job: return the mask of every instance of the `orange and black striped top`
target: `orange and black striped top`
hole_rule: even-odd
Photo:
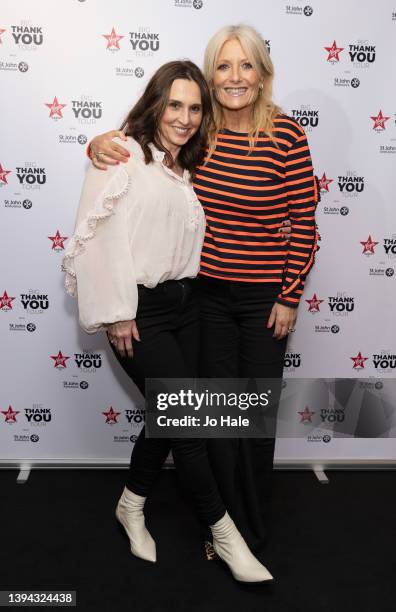
[[[205,211],[207,224],[201,259],[200,275],[235,281],[280,283],[278,302],[285,305],[297,307],[303,290],[305,279],[314,262],[314,255],[317,248],[317,234],[315,220],[315,211],[317,200],[317,191],[308,144],[304,131],[296,121],[284,115],[279,115],[274,122],[274,137],[278,147],[264,133],[260,133],[253,149],[249,148],[248,135],[224,129],[218,133],[215,151],[197,170],[194,182],[194,189]],[[292,223],[292,239],[289,245],[278,231],[285,219],[290,219]]]

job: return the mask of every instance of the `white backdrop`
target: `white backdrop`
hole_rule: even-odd
[[[206,42],[217,29],[229,23],[246,22],[258,28],[267,41],[276,68],[275,99],[287,113],[299,119],[307,131],[316,172],[321,180],[322,197],[317,216],[322,240],[316,266],[311,272],[299,311],[297,331],[291,337],[285,363],[288,378],[353,378],[354,407],[343,394],[329,397],[328,401],[304,393],[287,408],[294,414],[297,439],[278,439],[277,456],[279,462],[396,460],[396,422],[394,376],[396,364],[395,297],[396,232],[395,195],[396,128],[395,77],[391,59],[396,55],[396,3],[392,0],[362,3],[358,0],[338,0],[288,4],[279,0],[148,0],[132,3],[127,0],[15,0],[12,4],[3,2],[0,17],[1,138],[0,165],[1,262],[0,303],[1,346],[0,439],[2,461],[125,463],[129,458],[132,443],[141,425],[143,404],[110,354],[103,335],[89,336],[78,330],[75,301],[65,295],[60,265],[66,244],[71,235],[86,162],[85,145],[95,134],[118,127],[155,69],[167,60],[187,57],[201,65]],[[331,435],[321,426],[352,409],[360,413],[356,437]]]

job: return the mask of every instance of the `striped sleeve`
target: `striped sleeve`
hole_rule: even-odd
[[[289,212],[289,216],[292,226],[292,233],[289,248],[288,257],[283,279],[282,290],[277,299],[278,303],[291,307],[298,307],[299,301],[302,295],[306,277],[314,263],[315,253],[318,249],[317,245],[318,235],[315,220],[315,211],[318,199],[318,192],[313,170],[309,148],[305,133],[301,128],[301,135],[297,138],[288,151],[285,166],[285,183]]]

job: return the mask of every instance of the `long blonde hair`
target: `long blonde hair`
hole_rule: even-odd
[[[204,56],[204,74],[210,88],[213,107],[214,122],[210,128],[208,140],[209,148],[209,157],[213,153],[216,143],[216,133],[225,127],[225,121],[223,109],[217,100],[214,91],[214,75],[219,54],[226,41],[233,39],[238,40],[261,79],[261,85],[258,95],[253,107],[252,119],[248,134],[250,148],[253,147],[260,131],[265,131],[272,141],[276,144],[273,134],[274,126],[274,119],[282,110],[272,102],[272,87],[274,75],[274,67],[265,43],[258,31],[250,26],[241,24],[233,26],[226,26],[216,32],[207,45]]]

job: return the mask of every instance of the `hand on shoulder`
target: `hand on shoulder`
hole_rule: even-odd
[[[122,131],[114,130],[97,136],[91,141],[89,148],[90,157],[93,164],[97,169],[103,170],[107,170],[108,166],[115,165],[122,163],[127,163],[130,157],[130,153],[128,145],[128,140],[131,140]]]

